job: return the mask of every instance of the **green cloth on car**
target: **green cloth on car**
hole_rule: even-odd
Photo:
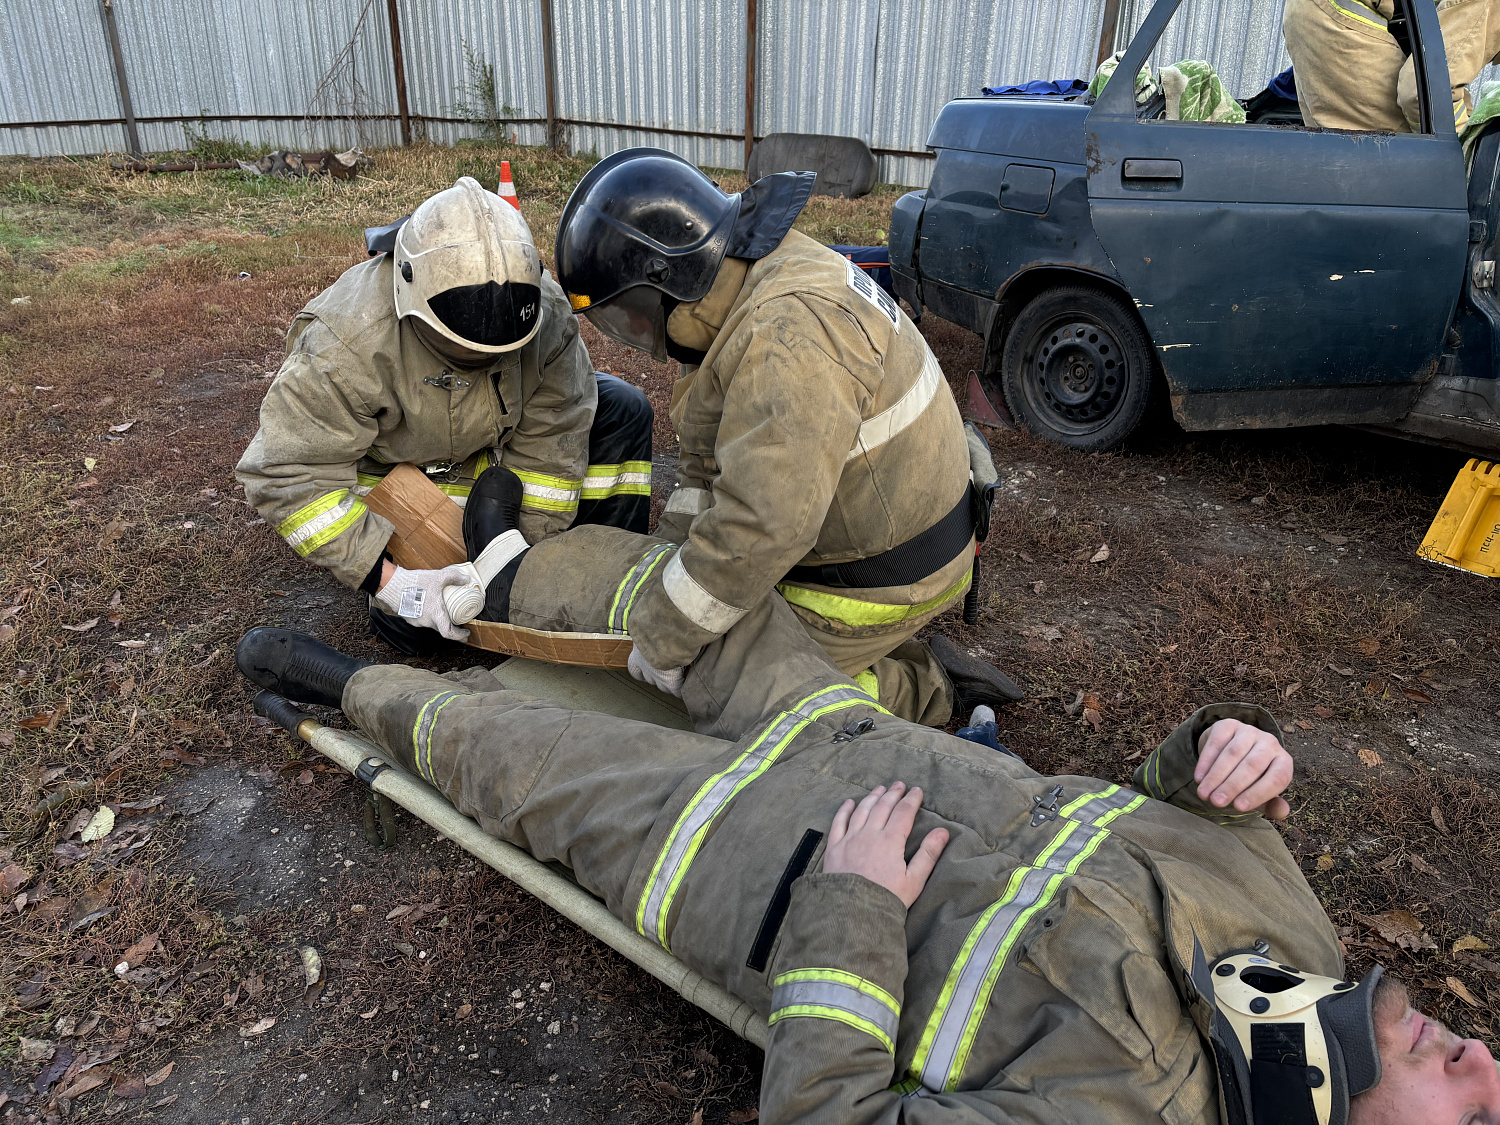
[[[1243,107],[1229,95],[1216,71],[1209,63],[1198,60],[1183,60],[1162,69],[1153,77],[1149,66],[1143,67],[1137,76],[1135,91],[1137,105],[1145,105],[1159,89],[1165,97],[1165,116],[1167,120],[1201,121],[1220,123],[1244,123],[1246,119]],[[1098,96],[1122,59],[1124,52],[1117,52],[1099,66],[1087,92],[1092,96]]]

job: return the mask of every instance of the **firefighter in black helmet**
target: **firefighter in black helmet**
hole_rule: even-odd
[[[678,481],[657,532],[681,548],[641,577],[628,616],[634,674],[671,691],[696,653],[777,590],[837,665],[898,715],[942,726],[954,711],[1013,700],[1022,693],[1007,677],[940,637],[931,645],[913,642],[915,632],[961,601],[969,585],[975,548],[975,510],[970,497],[970,449],[954,398],[926,342],[891,298],[841,255],[790,229],[813,189],[814,174],[796,171],[764,177],[738,195],[727,194],[690,163],[665,151],[633,148],[600,161],[580,182],[560,219],[556,251],[557,274],[573,308],[616,341],[685,365],[673,397],[672,420],[681,442]]]

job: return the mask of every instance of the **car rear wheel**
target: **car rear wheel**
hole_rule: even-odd
[[[1012,417],[1032,432],[1073,449],[1092,452],[1118,446],[1141,422],[1149,407],[1156,366],[1149,340],[1133,311],[1123,300],[1087,286],[1064,286],[1043,291],[1025,306],[1010,328],[1002,351],[1001,388]]]

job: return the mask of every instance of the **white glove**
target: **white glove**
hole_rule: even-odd
[[[639,649],[633,647],[628,660],[628,671],[634,679],[652,685],[665,693],[681,698],[685,675],[685,668],[676,668],[663,671],[655,668],[640,654]]]
[[[451,620],[443,596],[445,588],[470,583],[472,578],[467,565],[455,565],[439,570],[410,570],[397,566],[390,580],[375,594],[375,600],[389,611],[409,621],[416,626],[434,629],[447,639],[460,642],[466,641],[469,635],[468,630],[456,627]]]

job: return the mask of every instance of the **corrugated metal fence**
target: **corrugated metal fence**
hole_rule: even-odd
[[[461,107],[485,102],[474,81],[490,69],[492,105],[521,143],[546,143],[549,105],[559,140],[578,151],[608,152],[636,144],[659,144],[706,166],[743,166],[748,48],[753,44],[754,133],[813,132],[860,137],[877,152],[885,181],[921,185],[931,173],[923,144],[942,104],[990,85],[1048,77],[1088,77],[1094,68],[1106,23],[1116,24],[1112,45],[1122,47],[1147,13],[1152,0],[555,0],[105,0],[0,0],[0,153],[42,156],[125,151],[129,148],[105,8],[111,4],[142,150],[189,148],[191,132],[269,147],[318,148],[399,144],[403,132],[392,30],[398,28],[406,107],[413,133],[446,144],[481,133]],[[1209,0],[1185,0],[1157,59],[1206,58],[1220,69],[1233,93],[1247,97],[1287,64],[1279,30],[1283,0],[1252,0],[1228,6]],[[550,25],[555,79],[549,100],[547,29]]]

